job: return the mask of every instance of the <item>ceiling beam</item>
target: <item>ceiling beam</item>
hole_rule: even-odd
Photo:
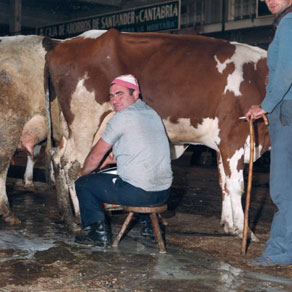
[[[10,9],[9,26],[9,30],[10,34],[16,34],[21,32],[21,4],[22,4],[21,0],[10,0],[9,5],[10,3]]]
[[[113,6],[117,7],[121,6],[121,5],[123,1],[124,0],[79,0],[80,2],[84,2],[93,4],[102,5]]]

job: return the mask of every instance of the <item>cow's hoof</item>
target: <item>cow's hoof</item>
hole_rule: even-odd
[[[12,215],[7,215],[9,216],[2,216],[3,221],[8,224],[11,225],[16,225],[21,224],[21,220],[19,220],[16,216]]]
[[[260,241],[252,231],[251,233],[249,229],[248,233],[247,238],[250,239],[251,242],[258,242]],[[243,233],[242,232],[238,234],[237,235],[241,240],[243,237]]]
[[[34,187],[34,183],[32,182],[28,182],[24,183],[24,188],[27,189],[33,189]]]
[[[82,229],[80,225],[74,224],[72,227],[72,229],[73,233],[77,233],[82,232]]]
[[[259,242],[260,241],[255,235],[252,231],[250,237],[251,235],[251,241],[254,242]]]

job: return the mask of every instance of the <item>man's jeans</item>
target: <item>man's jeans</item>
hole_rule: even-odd
[[[80,207],[82,226],[84,228],[98,221],[104,220],[103,203],[116,204],[132,206],[153,206],[162,204],[166,202],[169,196],[169,189],[155,192],[150,192],[134,186],[122,180],[117,174],[94,173],[80,178],[75,182],[75,186]]]
[[[274,262],[285,265],[292,264],[292,100],[283,101],[276,107],[272,113],[268,115],[269,119],[269,130],[271,141],[271,148],[270,183],[270,191],[271,197],[278,209],[274,216],[270,233],[270,239],[267,241],[263,255],[263,257],[268,257]]]

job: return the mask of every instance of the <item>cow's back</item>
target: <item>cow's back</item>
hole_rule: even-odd
[[[222,40],[200,36],[188,36],[153,33],[120,33],[115,30],[111,30],[96,39],[86,39],[79,37],[64,42],[55,47],[48,55],[49,64],[56,90],[59,94],[63,112],[68,123],[71,124],[75,115],[68,106],[79,81],[84,79],[84,87],[90,92],[94,92],[96,101],[100,104],[108,102],[108,89],[111,81],[118,75],[131,73],[135,75],[139,81],[142,89],[143,99],[158,112],[163,119],[172,141],[176,143],[188,142],[205,144],[200,137],[200,132],[194,135],[194,131],[182,131],[189,125],[194,128],[198,128],[206,119],[217,120],[217,125],[208,122],[207,127],[226,127],[239,124],[238,118],[244,114],[251,104],[259,104],[265,93],[264,80],[267,74],[266,61],[266,51],[243,44],[232,43]],[[100,124],[100,115],[95,122]],[[209,143],[211,147],[217,150],[215,145]],[[230,125],[224,124],[227,119]],[[175,133],[171,130],[176,126]]]

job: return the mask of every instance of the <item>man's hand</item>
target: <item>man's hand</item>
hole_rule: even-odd
[[[111,152],[113,151],[111,151],[103,162],[100,166],[100,170],[101,169],[110,164],[115,164],[117,163],[115,159],[114,154]]]
[[[105,155],[111,148],[113,146],[107,143],[101,138],[100,139],[93,147],[88,155],[85,160],[82,168],[78,171],[76,180],[77,179],[81,176],[84,176],[89,174],[97,168]]]
[[[269,81],[269,76],[267,75],[265,79],[265,85],[267,85]]]
[[[82,169],[80,169],[77,174],[76,181],[79,177],[83,176],[82,171]]]
[[[245,116],[247,120],[252,119],[256,119],[261,118],[264,114],[268,113],[258,105],[252,105],[245,115]]]

